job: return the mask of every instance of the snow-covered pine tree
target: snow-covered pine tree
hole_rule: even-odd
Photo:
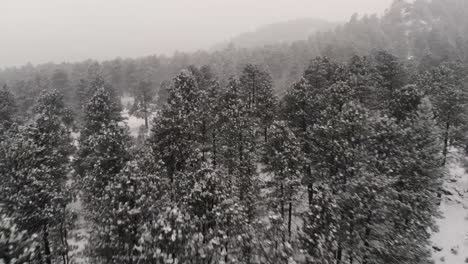
[[[210,160],[216,167],[217,161],[217,156],[219,152],[217,143],[219,135],[219,108],[220,103],[219,101],[221,88],[210,67],[208,66],[203,66],[199,69],[190,65],[189,69],[192,73],[197,81],[201,93],[199,115],[201,122],[201,139],[203,160],[205,161]]]
[[[244,210],[233,197],[226,178],[230,177],[222,170],[214,169],[210,163],[205,162],[198,171],[186,172],[186,180],[178,186],[180,190],[185,190],[182,199],[178,204],[168,203],[165,210],[163,210],[156,216],[154,221],[148,222],[142,228],[143,232],[140,240],[142,263],[154,263],[160,261],[176,261],[182,263],[188,262],[195,263],[237,263],[242,255],[241,249],[250,231],[245,223],[246,219]]]
[[[240,91],[252,118],[255,118],[260,130],[263,135],[264,141],[267,141],[268,135],[268,130],[275,118],[277,101],[272,86],[272,79],[269,73],[261,69],[259,66],[249,64],[245,66],[240,77]]]
[[[395,197],[389,207],[391,213],[388,218],[391,223],[388,239],[384,242],[385,253],[381,252],[383,263],[392,263],[396,261],[414,263],[427,263],[430,256],[428,247],[431,231],[436,230],[435,219],[438,215],[437,202],[437,193],[441,187],[442,179],[445,173],[442,164],[443,157],[439,131],[436,124],[430,101],[424,97],[415,113],[402,123],[395,125],[388,125],[384,130],[380,126],[376,144],[377,152],[384,159],[380,159],[379,170],[392,179]]]
[[[0,212],[0,262],[5,264],[24,263],[33,263],[31,264],[41,263],[37,255],[36,248],[35,236],[31,236],[25,231],[21,231],[18,227],[14,222],[14,219]]]
[[[443,138],[443,152],[444,156],[443,163],[445,166],[450,146],[465,146],[466,142],[466,134],[468,122],[467,116],[468,110],[468,91],[465,83],[468,70],[464,66],[459,63],[445,63],[434,69],[426,76],[429,76],[429,80],[425,80],[428,86],[427,89],[433,104],[435,116]]]
[[[311,158],[313,154],[311,150],[311,143],[309,138],[310,134],[308,132],[311,127],[318,122],[319,115],[321,106],[316,98],[319,94],[319,89],[312,89],[312,87],[305,78],[301,78],[301,80],[293,84],[281,101],[280,106],[280,117],[287,122],[289,127],[294,133],[301,147],[303,158],[302,173],[303,171],[303,183],[307,186],[308,192],[308,199],[311,200],[312,191],[314,179],[311,176]]]
[[[88,70],[88,74],[86,78],[80,79],[76,85],[76,94],[77,100],[76,112],[78,112],[80,119],[79,121],[84,122],[86,109],[89,101],[93,97],[97,90],[103,88],[107,90],[111,99],[109,99],[113,102],[112,107],[116,108],[114,112],[120,113],[122,107],[116,91],[114,89],[108,82],[107,83],[98,69],[99,65],[93,63]]]
[[[250,111],[248,107],[248,102],[243,100],[244,98],[241,93],[239,81],[231,78],[227,87],[223,92],[220,99],[220,107],[219,111],[220,119],[220,123],[219,127],[220,135],[219,150],[220,148],[219,161],[220,165],[227,170],[229,184],[228,185],[232,191],[233,195],[244,209],[246,218],[243,222],[244,226],[242,230],[247,230],[252,228],[256,217],[259,203],[260,188],[257,167],[259,149],[256,144],[255,119],[250,116]],[[247,236],[244,240],[244,261],[249,261],[253,254],[252,238]]]
[[[142,227],[153,219],[155,219],[155,213],[159,208],[154,208],[157,204],[159,195],[157,185],[157,177],[154,175],[149,175],[143,172],[137,161],[129,161],[126,165],[120,172],[110,179],[108,185],[102,190],[104,197],[100,200],[101,204],[98,216],[100,219],[94,222],[91,245],[96,247],[96,257],[103,257],[116,263],[134,263],[140,258],[141,252],[139,240],[142,235]]]
[[[323,121],[312,128],[314,153],[316,154],[313,171],[316,181],[312,200],[304,219],[305,223],[302,241],[308,254],[309,261],[321,260],[325,263],[344,262],[365,262],[371,250],[370,245],[380,240],[378,236],[368,233],[378,225],[378,219],[385,214],[385,208],[382,203],[386,197],[385,189],[389,186],[384,176],[373,174],[372,154],[371,143],[369,139],[371,132],[371,118],[368,110],[354,102],[340,102],[337,97],[340,93],[344,98],[348,97],[338,87],[346,87],[338,84],[330,87],[329,96],[331,100],[328,104],[329,108],[321,112]]]
[[[403,121],[411,117],[411,115],[415,115],[420,104],[424,93],[418,86],[414,85],[406,85],[404,86],[395,88],[390,94],[392,95],[386,99],[386,103],[387,107],[386,111],[390,117],[394,118],[398,121]]]
[[[369,109],[378,109],[378,95],[376,91],[379,86],[379,82],[381,77],[375,66],[371,64],[373,63],[366,57],[361,57],[356,55],[352,57],[349,61],[347,65],[347,73],[348,75],[345,80],[350,87],[355,91],[356,97],[362,105]]]
[[[374,54],[373,58],[373,62],[380,76],[379,81],[379,86],[382,90],[381,98],[384,99],[388,96],[391,91],[398,88],[403,86],[407,83],[408,79],[407,73],[401,61],[395,56],[385,51],[379,51]]]
[[[178,176],[183,178],[186,171],[194,171],[198,169],[203,158],[201,149],[202,147],[202,122],[200,118],[200,103],[202,98],[202,94],[191,72],[184,70],[174,79],[174,83],[169,90],[169,97],[168,102],[158,116],[155,117],[149,141],[154,159],[155,163],[161,163],[169,181],[170,190],[168,191],[174,201],[180,199],[179,191],[174,188],[176,182],[184,179],[177,179]]]
[[[11,126],[15,119],[15,114],[17,110],[15,99],[13,95],[5,84],[0,90],[0,135],[1,135],[3,131],[7,129]]]
[[[1,199],[4,207],[10,215],[14,214],[16,223],[30,234],[36,233],[40,234],[41,248],[43,258],[46,263],[52,263],[54,258],[61,256],[66,259],[67,255],[66,232],[63,228],[65,224],[66,207],[72,195],[66,185],[67,177],[70,171],[69,162],[69,156],[74,151],[68,127],[71,118],[67,113],[61,95],[54,91],[42,93],[35,107],[36,116],[33,123],[10,135],[8,141],[2,142],[1,161],[2,183]]]
[[[229,175],[232,175],[230,186],[235,189],[238,196],[241,202],[245,203],[246,207],[251,209],[251,216],[253,217],[254,211],[252,205],[256,200],[252,195],[258,194],[258,190],[256,166],[258,159],[257,155],[258,151],[256,144],[254,127],[256,122],[249,116],[248,102],[243,101],[243,98],[240,93],[239,84],[237,80],[231,79],[221,98],[220,120],[221,124],[220,129],[221,133],[220,143],[221,145],[220,162],[227,170]]]
[[[312,89],[319,89],[317,90],[325,89],[336,81],[336,72],[338,65],[326,57],[318,57],[311,61],[311,62],[304,72],[304,76],[303,76],[312,87]]]
[[[155,95],[155,91],[151,82],[149,81],[140,81],[134,90],[134,96],[135,100],[133,105],[130,111],[130,113],[138,117],[142,117],[145,122],[145,128],[148,129],[149,127],[148,120],[151,113],[153,112],[152,105]]]
[[[272,190],[271,197],[271,204],[277,213],[281,214],[281,219],[287,223],[287,230],[289,238],[291,238],[292,219],[294,208],[301,183],[303,166],[303,154],[300,143],[297,139],[294,134],[283,121],[275,121],[272,127],[269,138],[265,147],[265,154],[266,166],[264,171],[271,174],[271,178],[268,184]]]
[[[109,89],[104,86],[97,89],[86,106],[84,119],[79,141],[79,149],[75,162],[75,169],[79,178],[78,183],[88,218],[92,226],[90,256],[99,259],[103,258],[108,261],[113,260],[115,256],[123,253],[117,245],[124,242],[119,236],[112,233],[115,229],[113,215],[116,206],[120,206],[116,189],[120,179],[119,175],[129,159],[129,149],[130,137],[126,128],[119,123],[122,119],[120,112],[120,106],[113,97]]]

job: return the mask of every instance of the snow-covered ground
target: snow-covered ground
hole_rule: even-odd
[[[134,138],[138,137],[140,127],[144,126],[144,119],[136,117],[132,115],[131,116],[126,108],[122,113],[122,115],[125,119],[124,121],[127,125],[129,128],[131,136],[136,137]]]
[[[136,137],[134,138],[138,137],[139,131],[142,126],[144,126],[145,123],[143,118],[139,118],[135,116],[129,114],[129,109],[133,103],[134,102],[134,98],[129,96],[124,96],[122,97],[121,98],[121,102],[124,108],[122,112],[122,116],[123,116],[125,120],[124,121],[129,128],[131,136]],[[151,114],[148,119],[149,123],[149,127],[151,130],[151,125],[154,115],[155,114]]]
[[[433,258],[436,264],[459,264],[468,263],[468,174],[463,165],[468,160],[465,158],[460,161],[454,161],[449,166],[449,176],[444,183],[445,193],[443,196],[440,208],[443,218],[438,220],[439,232],[435,233],[432,238],[433,246]]]

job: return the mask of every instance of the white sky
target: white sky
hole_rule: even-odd
[[[355,12],[362,14],[375,13],[381,14],[393,0],[0,0],[0,67],[20,65],[30,62],[34,64],[48,62],[76,61],[90,58],[102,60],[117,57],[133,57],[154,54],[171,54],[175,51],[189,51],[208,48],[217,43],[228,39],[242,32],[249,31],[265,24],[305,17],[313,17],[333,21],[345,21]]]

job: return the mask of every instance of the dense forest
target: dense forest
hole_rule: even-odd
[[[332,31],[313,34],[308,40],[248,49],[231,46],[223,50],[96,62],[92,61],[7,68],[0,72],[0,257],[0,263],[129,263],[337,263],[350,264],[431,263],[431,234],[437,230],[438,206],[444,192],[443,182],[453,149],[468,151],[468,111],[468,5],[465,0],[418,0],[410,2],[396,0],[382,17],[354,15],[349,22]],[[85,249],[79,257],[72,254],[80,245],[69,243],[78,221],[86,221]],[[122,114],[124,110],[145,120],[137,137],[132,137]],[[131,105],[123,105],[120,98],[125,95],[135,98]],[[81,204],[82,210],[76,212],[75,204]]]

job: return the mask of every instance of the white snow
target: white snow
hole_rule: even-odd
[[[464,162],[468,162],[468,159],[465,158],[460,161],[452,162],[449,166],[449,176],[444,185],[445,189],[452,193],[452,195],[444,195],[440,207],[443,218],[438,220],[439,232],[433,234],[432,241],[434,247],[438,247],[440,251],[433,249],[433,258],[436,264],[459,264],[468,263],[468,175],[463,166]]]
[[[134,138],[138,137],[139,130],[141,126],[144,126],[144,119],[133,116],[128,113],[128,109],[124,109],[126,110],[122,111],[122,115],[125,119],[124,121],[128,127],[129,127],[131,136],[136,137]]]
[[[122,116],[123,116],[125,120],[124,121],[128,127],[129,127],[131,136],[136,137],[134,138],[138,137],[140,127],[144,126],[145,123],[143,118],[139,118],[135,116],[129,114],[129,107],[133,104],[134,98],[129,96],[124,96],[120,98],[124,109],[122,112]],[[154,113],[150,115],[148,119],[149,123],[149,129],[151,129],[151,124],[154,117]]]

